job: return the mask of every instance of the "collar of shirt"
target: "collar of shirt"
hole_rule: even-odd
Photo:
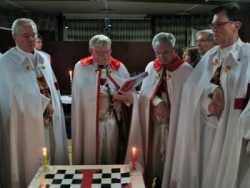
[[[40,70],[40,63],[42,67],[43,62],[41,60],[41,58],[40,58],[38,53],[37,50],[34,49],[34,53],[29,53],[24,51],[20,48],[17,46],[16,45],[16,50],[20,53],[23,58],[23,63],[27,70],[34,70],[34,69],[39,72],[41,71],[37,70],[39,68]]]
[[[17,51],[23,55],[24,56],[31,59],[31,60],[35,59],[35,50],[34,53],[31,53],[23,51],[20,47],[16,46]]]
[[[163,68],[164,68],[169,71],[172,72],[173,72],[179,68],[183,63],[183,61],[176,55],[173,59],[171,63],[166,64],[162,64],[159,59],[160,58],[156,58],[154,61],[154,67],[157,72],[158,72]]]
[[[122,63],[118,60],[112,57],[111,58],[109,63],[108,63],[111,68],[116,71],[120,69],[119,68],[121,64]],[[85,57],[80,60],[80,64],[83,66],[93,64],[93,56],[87,56],[89,57]]]
[[[108,68],[109,66],[109,64],[97,64],[95,61],[94,63],[95,65],[98,70],[104,70]]]
[[[223,59],[224,61],[230,54],[230,52],[237,63],[239,58],[240,49],[243,44],[243,43],[240,38],[230,46],[226,48],[223,49],[219,48],[220,59],[223,63]]]

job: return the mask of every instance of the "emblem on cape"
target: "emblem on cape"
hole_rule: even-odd
[[[155,76],[156,80],[159,80],[160,78],[160,72],[156,72]]]
[[[220,63],[219,59],[215,58],[212,63],[215,65],[219,65]]]
[[[34,69],[35,68],[32,62],[29,62],[25,63],[25,66],[26,70],[30,71]]]
[[[33,63],[29,61],[27,62],[25,62],[24,65],[26,69],[26,70],[30,71],[35,69],[35,67]],[[38,63],[37,67],[40,69],[45,69],[46,68],[44,64],[42,63]]]
[[[35,69],[35,68],[34,64],[30,61],[26,61],[25,63],[24,61],[24,65],[27,71],[31,71],[31,70]]]
[[[42,64],[38,66],[40,67],[39,68],[43,69],[47,68]]]
[[[109,75],[113,72],[112,71],[111,67],[108,66],[106,70],[107,70],[108,75]],[[101,72],[103,70],[101,70],[97,68],[96,67],[95,72]]]
[[[172,75],[168,73],[166,75],[166,80],[170,80],[172,77]]]
[[[223,65],[223,70],[225,73],[229,73],[231,69],[231,66],[227,65]]]
[[[112,72],[112,70],[109,66],[108,68],[108,74],[110,75]]]

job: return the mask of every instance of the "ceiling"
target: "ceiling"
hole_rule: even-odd
[[[144,17],[150,15],[176,15],[199,14],[207,14],[217,5],[221,3],[227,2],[229,0],[72,0],[74,1],[68,0],[0,0],[0,8],[6,10],[17,10],[27,12],[42,12],[50,14],[62,14],[69,18],[93,18],[105,16],[124,17]],[[240,2],[245,5],[250,5],[250,0],[234,0]]]

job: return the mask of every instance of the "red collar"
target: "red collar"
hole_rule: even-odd
[[[154,61],[154,67],[157,72],[159,72],[163,66],[169,71],[173,72],[174,71],[178,69],[183,62],[180,58],[179,56],[178,58],[177,54],[173,59],[173,61],[172,62],[168,64],[162,65],[159,59],[160,58],[156,58]]]
[[[109,63],[112,69],[117,70],[119,69],[121,62],[118,60],[112,57],[111,58]],[[80,61],[80,63],[83,67],[85,65],[89,65],[93,63],[93,56],[89,56],[84,58],[83,57]]]

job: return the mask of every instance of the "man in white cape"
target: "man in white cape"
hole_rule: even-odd
[[[139,96],[134,95],[133,106],[133,111],[127,154],[127,162],[129,160],[132,147],[136,147],[138,154],[138,161],[144,170],[145,184],[150,187],[154,178],[158,178],[161,183],[163,174],[167,174],[170,172],[163,172],[167,170],[171,170],[172,157],[173,149],[175,145],[176,123],[178,115],[180,100],[180,95],[183,84],[188,76],[192,72],[192,67],[188,64],[183,62],[177,55],[174,48],[176,39],[173,34],[161,32],[155,35],[152,41],[152,46],[155,52],[156,58],[148,64],[145,71],[149,74],[143,81]],[[164,169],[164,163],[168,167]]]
[[[250,186],[250,167],[249,142],[250,136],[250,106],[249,102],[250,88],[250,68],[249,64],[250,60],[250,45],[242,42],[237,34],[241,24],[239,20],[239,7],[233,3],[214,9],[214,15],[211,27],[214,33],[214,38],[218,45],[209,51],[202,59],[187,81],[183,90],[181,107],[177,135],[177,142],[176,146],[171,180],[173,187],[182,188],[246,188]],[[202,149],[202,133],[204,122],[201,116],[201,111],[206,103],[207,116],[215,116],[217,119],[216,129],[213,141],[206,157],[206,163],[201,159]]]
[[[130,76],[126,68],[119,60],[115,59],[111,56],[111,41],[106,35],[94,35],[89,42],[89,48],[91,55],[82,59],[75,65],[72,92],[72,142],[73,152],[72,156],[73,160],[73,164],[112,164],[117,163],[117,156],[119,147],[119,136],[121,136],[117,122],[120,121],[121,115],[119,105],[113,106],[112,94],[116,92],[124,81]],[[129,127],[129,124],[124,126]]]
[[[15,20],[12,26],[12,31],[13,37],[16,43],[16,47],[12,48],[2,55],[0,62],[0,134],[1,142],[0,151],[1,155],[0,166],[1,167],[0,178],[2,187],[19,188],[27,187],[29,183],[42,163],[42,147],[50,147],[49,154],[52,164],[67,164],[66,141],[66,137],[64,123],[64,118],[59,96],[58,90],[56,89],[54,75],[49,62],[45,61],[38,51],[34,50],[34,44],[37,32],[36,24],[30,19],[24,18]],[[53,126],[48,130],[46,135],[43,115],[45,110],[48,106],[50,99],[40,93],[40,89],[37,80],[37,71],[44,75],[51,93],[51,101],[53,112],[52,116]],[[45,142],[47,137],[50,141],[49,143]]]

